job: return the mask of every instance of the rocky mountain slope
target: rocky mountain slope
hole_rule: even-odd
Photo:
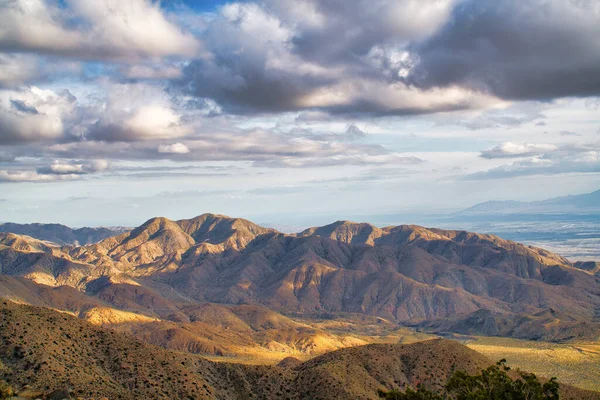
[[[589,271],[578,268],[562,257],[543,250],[508,241],[489,235],[407,226],[381,228],[343,221],[291,235],[255,225],[249,221],[209,213],[189,220],[171,221],[165,218],[154,218],[134,230],[89,245],[55,247],[35,239],[9,234],[0,234],[0,269],[4,274],[55,287],[68,286],[115,309],[178,323],[193,323],[183,309],[205,303],[264,306],[275,312],[313,315],[348,313],[373,316],[401,324],[417,325],[433,331],[454,331],[539,339],[542,328],[544,339],[597,338],[600,325],[600,280]]]
[[[139,341],[127,335],[97,327],[66,314],[43,308],[21,305],[5,300],[0,302],[0,377],[19,391],[27,385],[25,392],[34,397],[57,391],[73,397],[137,399],[141,398],[166,399],[243,399],[247,398],[268,399],[297,399],[301,398],[324,399],[377,399],[377,389],[401,389],[421,383],[434,388],[440,386],[455,369],[474,373],[488,366],[492,361],[453,341],[435,340],[406,345],[372,345],[340,350],[317,357],[305,363],[288,361],[282,366],[252,366],[211,362],[195,355],[168,351]],[[600,394],[562,385],[561,399],[600,399]]]

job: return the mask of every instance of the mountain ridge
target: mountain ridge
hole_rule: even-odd
[[[108,237],[117,235],[128,230],[128,228],[118,227],[111,228],[103,227],[85,227],[74,229],[64,225],[55,223],[51,224],[34,223],[30,224],[20,224],[7,222],[5,223],[0,223],[0,232],[7,232],[29,236],[41,240],[49,241],[59,245],[84,245],[94,243]]]
[[[595,268],[586,269],[550,252],[488,235],[407,225],[379,228],[369,224],[340,221],[321,227],[310,228],[297,234],[283,234],[273,229],[261,227],[249,221],[215,214],[203,214],[192,219],[173,221],[163,217],[152,218],[133,230],[84,246],[51,246],[35,239],[7,234],[0,235],[0,267],[4,274],[23,277],[38,283],[56,287],[66,285],[93,296],[99,296],[123,311],[138,311],[152,308],[140,304],[150,298],[164,305],[165,313],[158,316],[175,322],[187,318],[178,311],[180,304],[208,302],[233,305],[254,304],[285,313],[352,313],[384,318],[394,322],[411,324],[430,321],[421,326],[445,330],[448,326],[461,327],[482,309],[505,318],[523,321],[525,328],[512,330],[523,337],[533,336],[540,324],[517,318],[521,315],[531,315],[553,309],[576,318],[575,325],[591,321],[586,329],[575,329],[583,338],[593,334],[600,307],[600,283],[593,276]],[[549,336],[550,340],[563,340],[566,327]],[[573,326],[573,321],[563,321],[559,318],[555,321],[558,325]],[[454,324],[438,324],[433,321],[455,319]]]
[[[571,195],[556,197],[544,200],[527,202],[511,200],[501,201],[488,201],[476,204],[458,213],[459,215],[463,215],[495,213],[499,212],[504,213],[558,213],[562,214],[579,212],[584,213],[596,212],[600,210],[600,189],[594,192],[577,195]]]

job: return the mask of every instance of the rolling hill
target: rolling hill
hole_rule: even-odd
[[[439,387],[455,369],[474,373],[490,365],[491,361],[474,351],[453,341],[443,340],[426,341],[409,345],[370,345],[340,350],[322,355],[304,363],[290,361],[280,366],[253,366],[212,362],[194,355],[168,351],[139,341],[127,335],[95,326],[66,314],[39,307],[20,305],[5,300],[0,302],[0,332],[2,339],[0,346],[0,377],[29,398],[48,396],[136,399],[140,398],[217,399],[298,399],[302,398],[323,399],[378,399],[377,389],[402,389],[422,383],[433,388]],[[599,399],[600,394],[561,385],[561,399]]]

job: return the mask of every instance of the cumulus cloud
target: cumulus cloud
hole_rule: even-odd
[[[198,53],[199,45],[194,37],[183,32],[164,15],[158,3],[147,0],[131,0],[124,2],[113,0],[104,1],[86,0],[67,0],[68,11],[48,0],[6,0],[2,6],[4,10],[0,15],[0,50],[12,52],[31,52],[64,56],[82,59],[107,59],[134,60],[143,57],[152,57],[172,55],[191,56]]]
[[[276,112],[296,110],[318,110],[347,114],[359,114],[400,115],[485,107],[497,104],[493,96],[457,86],[420,90],[401,81],[401,74],[413,63],[402,49],[411,40],[423,38],[434,31],[449,15],[453,1],[435,0],[420,2],[409,0],[398,1],[382,0],[360,4],[371,11],[365,15],[358,6],[348,7],[344,2],[306,1],[298,2],[271,2],[268,7],[252,3],[235,3],[224,6],[205,32],[204,39],[210,57],[194,60],[183,69],[183,76],[178,82],[180,89],[194,96],[213,99],[228,111],[241,114],[253,112]]]
[[[291,0],[260,3],[230,3],[209,23],[204,35],[209,57],[193,61],[184,70],[178,86],[191,95],[215,100],[229,112],[240,113],[308,110],[352,114],[398,115],[493,107],[500,104],[499,99],[547,99],[566,96],[587,96],[600,94],[600,48],[594,39],[600,35],[600,12],[595,2],[561,0],[524,2],[513,0],[499,2],[475,0],[459,1],[443,0],[357,1],[350,8],[345,1]],[[498,118],[478,123],[513,125],[525,122],[527,117]]]
[[[179,114],[170,107],[160,104],[149,104],[140,107],[134,110],[122,109],[114,109],[102,115],[87,131],[84,135],[86,139],[110,141],[129,141],[170,138],[183,136],[190,131],[183,125]]]
[[[548,0],[535,0],[525,2],[518,0],[494,1],[468,0],[457,5],[446,25],[434,35],[420,43],[412,43],[410,50],[416,62],[404,80],[421,88],[442,87],[457,85],[487,92],[505,99],[548,99],[567,96],[587,96],[600,94],[600,47],[595,39],[600,36],[600,4],[594,1]]]
[[[58,94],[50,90],[45,90],[35,87],[31,87],[20,90],[10,91],[0,91],[0,144],[12,144],[22,142],[32,142],[48,140],[57,140],[64,135],[65,127],[62,121],[74,112],[75,104],[75,99],[68,91]]]
[[[448,18],[456,1],[452,0],[357,0],[350,7],[347,2],[339,0],[332,1],[322,0],[267,0],[267,5],[284,25],[295,27],[292,40],[296,51],[307,59],[323,61],[330,65],[364,56],[370,53],[374,47],[389,44],[402,44],[425,38],[436,31]]]
[[[504,142],[481,152],[481,157],[490,159],[499,158],[524,157],[543,154],[545,153],[554,151],[558,149],[557,145],[547,144],[520,143]]]
[[[0,87],[13,87],[36,78],[40,75],[38,61],[35,57],[20,55],[12,55],[0,54]]]

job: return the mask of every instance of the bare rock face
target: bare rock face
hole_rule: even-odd
[[[412,325],[431,322],[420,326],[433,330],[470,331],[501,335],[516,335],[544,325],[539,318],[532,321],[518,317],[536,315],[551,310],[557,312],[550,337],[562,337],[570,330],[580,337],[596,328],[600,303],[600,283],[595,276],[597,265],[577,264],[544,250],[504,240],[495,236],[406,225],[383,228],[343,221],[289,235],[256,225],[246,220],[211,214],[205,214],[189,220],[171,221],[165,218],[153,218],[137,228],[90,245],[61,247],[27,237],[11,234],[0,234],[0,268],[3,274],[26,278],[39,283],[56,287],[64,285],[75,288],[120,310],[140,312],[149,317],[187,322],[190,317],[181,311],[182,306],[210,303],[263,305],[277,312],[307,314],[332,313],[354,313],[381,317],[394,322]],[[480,319],[480,310],[493,316]]]

